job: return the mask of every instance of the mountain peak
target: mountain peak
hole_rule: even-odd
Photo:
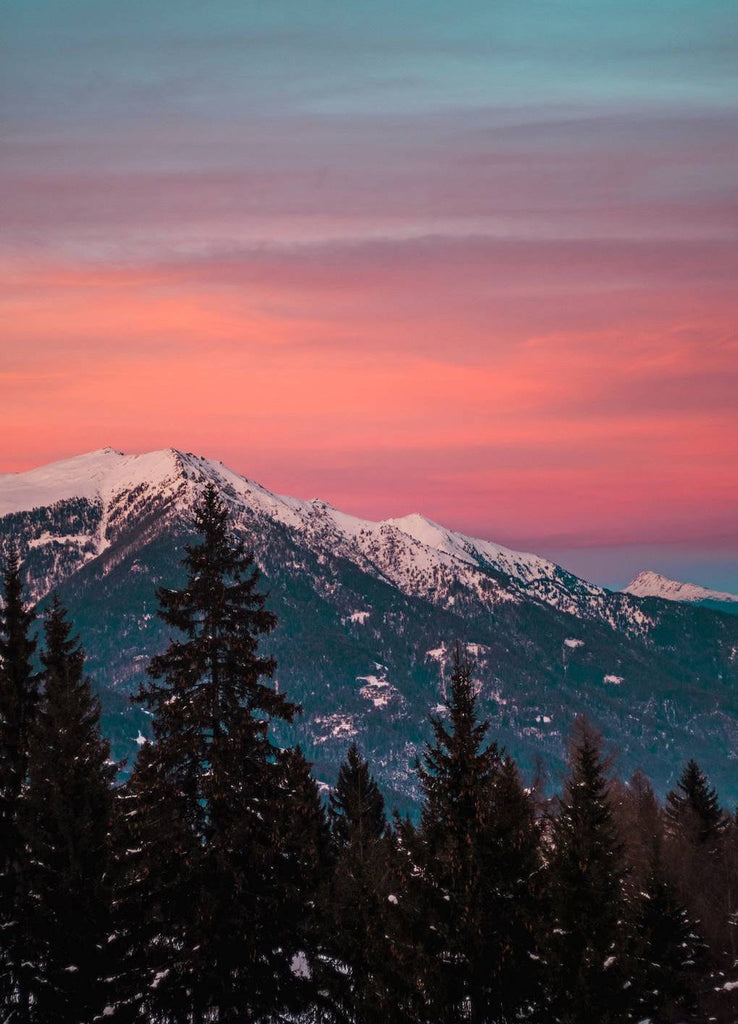
[[[23,472],[0,474],[0,516],[37,507],[51,505],[59,501],[74,497],[95,498],[105,478],[127,457],[110,447],[106,447],[61,460]]]
[[[728,602],[738,602],[738,595],[725,592],[714,591],[696,584],[673,580],[653,570],[644,570],[637,574],[623,592],[639,597],[657,597],[668,600],[695,603],[705,601]]]
[[[52,505],[60,501],[76,498],[104,500],[112,494],[146,483],[156,486],[180,474],[187,457],[177,450],[170,448],[139,455],[128,455],[108,446],[19,473],[0,474],[0,516]]]
[[[460,541],[460,535],[456,534],[439,524],[417,512],[413,512],[404,516],[385,520],[386,524],[394,527],[426,547],[449,554],[468,562],[473,560]]]
[[[335,544],[345,545],[352,556],[375,558],[373,551],[388,532],[403,536],[410,546],[403,561],[425,571],[432,565],[450,571],[485,571],[491,566],[526,585],[555,578],[559,567],[538,556],[512,551],[490,541],[475,539],[454,531],[417,512],[376,522],[341,511],[323,499],[308,501],[277,495],[219,462],[171,447],[141,454],[124,454],[108,446],[79,456],[23,473],[0,475],[0,516],[49,506],[78,497],[102,504],[106,517],[112,503],[123,494],[136,494],[136,508],[144,491],[174,501],[177,506],[187,505],[204,484],[212,481],[235,508],[248,508],[297,531],[325,535],[326,527]],[[390,574],[403,571],[394,564],[385,568]],[[585,584],[594,593],[600,589]]]

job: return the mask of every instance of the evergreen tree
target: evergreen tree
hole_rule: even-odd
[[[717,793],[694,760],[689,760],[675,789],[668,794],[665,809],[666,832],[665,853],[670,878],[674,881],[680,901],[688,908],[691,918],[699,922],[700,933],[704,936],[710,950],[697,989],[699,1010],[704,1020],[718,1013],[735,1014],[738,1003],[732,984],[736,967],[735,904],[736,879],[735,862],[731,857],[729,818],[720,809]],[[728,980],[728,989],[722,990],[723,980]]]
[[[494,781],[486,825],[481,842],[484,869],[492,884],[487,893],[485,932],[489,970],[487,1003],[489,1019],[502,1022],[531,1018],[540,1007],[542,979],[538,944],[544,910],[544,900],[540,845],[541,838],[532,796],[523,788],[516,763],[506,756]]]
[[[99,736],[100,705],[84,675],[85,655],[72,631],[64,609],[55,596],[44,621],[45,647],[41,654],[43,691],[30,737],[27,787],[22,795],[20,820],[29,859],[25,882],[24,915],[30,939],[24,956],[33,969],[32,1021],[44,1024],[64,1020],[90,1024],[106,1006],[106,951],[110,925],[111,850],[110,833],[113,804],[112,784],[117,767],[110,760],[109,744]]]
[[[420,854],[427,925],[424,944],[425,959],[423,977],[429,1019],[440,1022],[486,1021],[495,998],[492,965],[495,937],[491,937],[489,911],[494,899],[496,880],[488,874],[489,832],[489,812],[492,790],[500,770],[500,757],[496,744],[484,745],[489,723],[478,718],[471,668],[457,645],[445,718],[431,717],[435,742],[427,746],[422,764],[417,765],[424,796],[420,833]]]
[[[273,908],[274,942],[283,948],[290,957],[290,974],[282,976],[283,988],[279,1003],[296,1013],[327,1004],[325,992],[332,973],[326,968],[328,943],[323,912],[329,887],[332,861],[330,832],[317,784],[311,774],[311,766],[299,747],[279,752],[281,774],[277,802],[274,812],[273,852],[277,875],[275,889],[277,899]]]
[[[636,903],[634,945],[633,981],[638,1020],[647,1017],[656,1022],[681,1021],[696,1008],[696,990],[705,967],[705,947],[666,873],[657,840],[654,845],[650,868]]]
[[[627,993],[624,958],[627,948],[625,917],[623,850],[617,833],[602,751],[602,740],[585,721],[580,719],[576,725],[571,751],[571,771],[558,814],[552,824],[552,849],[549,877],[553,922],[546,955],[550,969],[549,984],[550,1019],[561,1024],[620,1024],[626,1017],[624,998]]]
[[[132,775],[119,795],[115,839],[116,861],[114,877],[113,938],[110,948],[114,994],[111,1003],[115,1010],[112,1024],[124,1024],[142,1019],[191,1021],[192,966],[189,961],[187,939],[194,932],[197,920],[196,884],[202,849],[193,821],[192,794],[181,788],[179,774],[161,762],[158,748],[148,742],[141,747]]]
[[[425,860],[425,847],[419,830],[408,817],[402,818],[395,810],[392,831],[392,871],[388,901],[392,911],[388,921],[388,933],[391,942],[396,980],[389,979],[388,989],[398,992],[398,1007],[402,1008],[403,1014],[399,1019],[416,1024],[426,1024],[431,1009],[427,979],[430,961],[429,938],[433,933],[429,927],[428,912],[428,880],[423,875]]]
[[[616,787],[616,805],[628,868],[626,891],[631,929],[630,956],[627,972],[636,1021],[647,1018],[655,1022],[685,1020],[695,1007],[695,995],[704,983],[703,978],[706,969],[704,944],[698,935],[697,927],[681,900],[665,859],[665,834],[663,813],[652,787],[641,771],[637,769],[627,786]]]
[[[343,969],[332,978],[331,989],[335,1003],[355,1019],[368,1023],[385,1020],[392,1012],[401,1020],[403,995],[391,937],[393,912],[398,900],[393,888],[392,843],[387,827],[383,798],[365,760],[352,743],[339,770],[336,787],[329,797],[329,815],[333,836],[335,864],[328,902],[327,923],[331,951]]]
[[[154,742],[131,789],[140,803],[132,809],[175,823],[175,837],[183,849],[175,879],[162,880],[162,866],[171,861],[170,839],[141,821],[135,827],[146,833],[150,847],[140,855],[146,874],[141,895],[163,927],[151,939],[149,951],[131,951],[128,962],[148,964],[148,976],[137,989],[148,993],[142,1010],[167,1021],[249,1021],[276,1010],[292,974],[290,952],[272,941],[275,905],[279,902],[273,817],[279,802],[280,769],[267,730],[272,717],[290,721],[298,708],[265,681],[274,673],[274,661],[258,654],[258,637],[274,628],[275,619],[257,588],[259,575],[250,553],[229,533],[227,509],[211,484],[193,513],[200,542],[186,546],[187,584],[180,590],[159,590],[160,616],[183,635],[150,662],[150,681],[136,697],[153,713]],[[167,903],[163,884],[178,896],[174,907]]]
[[[24,874],[27,866],[18,821],[20,796],[27,777],[29,738],[38,698],[38,679],[31,665],[37,641],[30,636],[35,614],[26,608],[23,599],[20,561],[16,551],[12,548],[7,556],[2,578],[2,608],[0,612],[0,1006],[14,1007],[15,1019],[22,1024],[28,1020],[30,978],[23,954],[23,919],[20,902],[25,887]]]
[[[690,759],[683,771],[676,788],[667,795],[666,806],[666,817],[669,829],[674,834],[680,836],[693,845],[697,845],[712,849],[716,846],[727,827],[728,817],[720,808],[716,791],[710,784],[697,763]]]
[[[347,752],[346,758],[339,769],[336,787],[330,795],[329,802],[331,827],[335,842],[341,850],[352,846],[363,861],[368,854],[385,833],[387,825],[383,798],[375,780],[371,774],[368,762],[362,758],[355,743],[352,743]]]

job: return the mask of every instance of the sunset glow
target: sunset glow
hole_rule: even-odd
[[[326,499],[341,508],[375,518],[416,510],[468,533],[556,555],[605,582],[625,582],[631,567],[695,571],[705,585],[736,586],[738,472],[737,201],[738,133],[734,3],[570,4],[553,24],[548,4],[469,4],[457,21],[444,4],[427,20],[428,4],[113,4],[108,1],[28,4],[13,0],[2,47],[5,154],[0,179],[3,206],[0,371],[2,437],[0,471],[15,471],[105,445],[132,452],[172,446],[214,457],[276,491]]]

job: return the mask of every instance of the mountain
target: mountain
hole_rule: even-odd
[[[734,763],[738,752],[738,619],[699,605],[607,591],[577,577],[549,560],[453,532],[417,513],[375,523],[342,512],[325,502],[279,496],[214,461],[172,449],[132,456],[107,448],[25,473],[0,475],[0,545],[16,541],[23,556],[29,594],[42,603],[54,587],[71,610],[103,700],[105,725],[117,756],[130,758],[149,727],[144,713],[129,704],[150,656],[167,642],[167,631],[156,615],[155,587],[178,584],[184,578],[179,563],[191,532],[190,510],[206,482],[213,482],[231,509],[234,526],[253,548],[280,625],[267,644],[278,660],[277,684],[303,705],[303,718],[280,733],[283,742],[300,741],[320,778],[330,782],[351,738],[355,737],[371,760],[392,802],[409,808],[415,795],[411,762],[429,733],[428,712],[440,709],[453,643],[462,642],[471,659],[493,735],[531,772],[541,757],[557,784],[572,716],[586,711],[618,747],[623,771],[642,766],[662,790],[673,782],[684,758],[694,755],[721,787],[724,799],[738,800]]]
[[[733,614],[738,614],[738,595],[710,590],[695,584],[676,581],[648,569],[639,573],[622,592],[641,597],[655,597],[675,601],[681,601],[715,608]]]

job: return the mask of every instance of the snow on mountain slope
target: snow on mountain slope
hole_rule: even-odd
[[[106,481],[129,458],[111,448],[105,448],[21,473],[0,474],[0,516],[52,505],[56,502],[76,497],[93,498],[98,496]]]
[[[276,517],[296,525],[298,520],[292,512],[293,507],[306,504],[292,499],[282,499],[215,462],[171,448],[138,455],[127,455],[108,447],[99,450],[37,468],[23,473],[0,474],[0,516],[52,505],[60,501],[79,497],[108,504],[121,493],[135,491],[140,488],[155,489],[164,496],[173,494],[186,480],[214,480],[233,497],[248,498],[264,510],[273,512]]]
[[[672,779],[682,750],[712,758],[729,783],[738,711],[738,621],[683,602],[656,602],[600,589],[546,559],[455,532],[416,513],[377,522],[347,514],[320,500],[308,501],[277,495],[215,461],[172,449],[134,456],[106,449],[24,473],[0,475],[0,552],[13,543],[21,550],[29,598],[41,599],[56,587],[71,610],[90,657],[90,670],[105,692],[105,723],[118,757],[132,759],[148,722],[126,699],[141,682],[149,658],[166,642],[167,628],[156,616],[156,588],[176,579],[194,502],[210,480],[230,507],[234,527],[253,548],[280,625],[268,642],[279,666],[279,684],[304,706],[297,739],[331,779],[351,737],[360,736],[384,783],[404,800],[415,791],[407,768],[427,734],[427,716],[446,691],[450,655],[457,638],[470,655],[499,741],[530,766],[541,750],[563,770],[564,740],[572,714],[585,711],[628,751],[628,771],[639,764],[665,783]],[[714,717],[716,685],[719,689],[720,716]]]
[[[657,597],[668,600],[695,603],[704,601],[723,602],[738,602],[738,595],[725,592],[712,591],[696,584],[675,581],[653,571],[642,571],[633,580],[622,592],[640,597]]]
[[[37,596],[58,583],[61,571],[72,571],[105,552],[131,529],[160,529],[169,518],[188,511],[205,483],[212,481],[233,510],[235,522],[248,530],[260,523],[266,530],[279,523],[308,549],[331,557],[342,557],[408,595],[418,596],[449,609],[457,600],[470,601],[489,610],[500,604],[533,599],[576,614],[589,613],[615,626],[612,595],[539,556],[516,551],[452,531],[417,513],[375,522],[348,514],[319,499],[308,501],[277,495],[216,461],[173,449],[128,456],[109,447],[23,473],[0,475],[0,516],[30,512],[78,499],[87,503],[86,533],[76,520],[51,531],[45,517],[28,524],[28,544],[33,548],[45,547],[52,553],[65,543],[69,550],[63,566],[49,554]],[[617,608],[637,630],[649,625],[633,599],[619,596]]]
[[[453,532],[418,513],[414,513],[403,517],[386,520],[383,525],[392,525],[425,546],[464,562],[478,566],[487,563],[513,577],[525,582],[544,577],[551,578],[560,567],[538,555],[515,551],[489,541],[472,538],[460,533]]]

